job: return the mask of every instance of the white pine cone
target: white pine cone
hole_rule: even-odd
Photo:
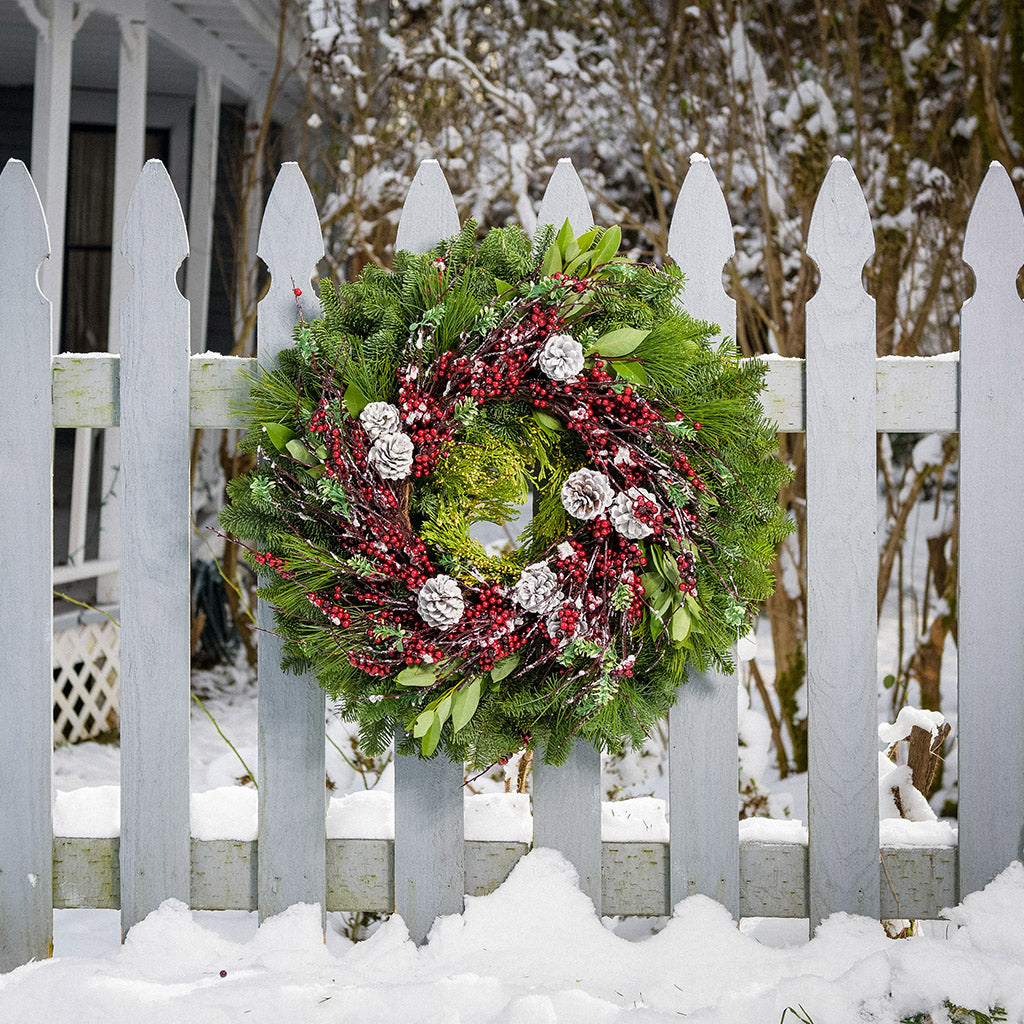
[[[512,601],[520,606],[526,611],[538,614],[547,614],[564,601],[564,594],[558,587],[557,576],[546,563],[535,563],[524,568],[519,580],[515,585],[512,592]]]
[[[465,607],[460,588],[455,580],[446,575],[442,574],[429,579],[423,586],[417,598],[417,610],[422,619],[430,626],[444,630],[456,624],[461,618]]]
[[[538,365],[542,372],[552,380],[565,381],[575,377],[584,367],[584,357],[582,345],[570,335],[562,333],[549,336],[538,357]]]
[[[414,444],[411,438],[403,433],[394,433],[375,440],[368,454],[368,462],[376,468],[382,478],[390,480],[401,480],[409,476],[414,458]]]
[[[595,518],[603,513],[612,501],[613,494],[608,477],[604,473],[584,468],[572,473],[565,481],[560,491],[561,502],[566,511],[577,519],[586,520]]]
[[[359,420],[370,439],[374,441],[400,432],[400,411],[396,406],[385,402],[370,402],[362,410],[359,415]]]
[[[653,526],[649,525],[637,516],[634,507],[637,498],[645,499],[653,504],[656,514],[661,511],[651,491],[634,486],[616,495],[609,511],[609,517],[615,530],[628,539],[635,540],[650,536],[653,532]]]

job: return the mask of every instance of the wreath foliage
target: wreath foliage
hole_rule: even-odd
[[[492,229],[479,243],[474,222],[425,256],[399,252],[390,271],[371,266],[353,283],[321,284],[322,318],[297,325],[295,344],[251,380],[245,448],[259,456],[255,470],[231,483],[221,523],[234,536],[257,539],[246,555],[262,580],[260,594],[274,606],[288,669],[315,673],[347,719],[358,721],[363,749],[378,754],[397,736],[401,751],[446,755],[481,769],[541,740],[548,762],[563,761],[576,737],[613,748],[627,735],[637,743],[672,704],[687,666],[731,668],[732,646],[774,584],[768,565],[790,526],[776,498],[789,473],[776,456],[775,435],[758,402],[765,365],[740,361],[731,342],[712,343],[716,327],[691,319],[677,304],[684,279],[677,268],[634,263],[618,255],[619,229],[541,231],[533,243],[519,227]],[[476,523],[511,523],[525,503],[533,512],[516,545],[488,551],[474,538]]]

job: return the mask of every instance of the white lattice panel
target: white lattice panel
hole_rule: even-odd
[[[119,629],[112,621],[105,620],[75,625],[55,632],[53,639],[53,742],[78,742],[110,731],[118,727],[120,690],[119,677]]]

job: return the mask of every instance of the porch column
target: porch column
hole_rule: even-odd
[[[236,284],[234,300],[234,340],[238,355],[245,354],[245,348],[254,352],[255,346],[251,341],[255,326],[259,261],[257,255],[258,238],[263,207],[263,177],[266,140],[263,130],[264,114],[268,100],[266,90],[262,90],[248,100],[246,108],[245,151],[242,179],[242,191],[239,202],[240,226],[237,236],[238,251],[236,255]]]
[[[145,3],[141,0],[118,18],[120,37],[116,128],[111,279],[108,352],[120,352],[120,307],[130,284],[130,273],[121,250],[122,235],[129,201],[144,161],[145,141],[148,45]],[[119,511],[121,487],[118,478],[120,459],[119,437],[114,431],[108,431],[104,439],[103,480],[101,493],[107,497],[100,511],[99,560],[119,560],[121,547]],[[97,597],[99,603],[116,603],[120,597],[119,577],[116,573],[98,578]]]
[[[206,351],[212,249],[213,222],[217,168],[221,86],[221,73],[212,67],[200,66],[197,77],[193,138],[193,150],[189,197],[188,227],[190,254],[187,262],[185,296],[190,301],[191,349],[193,353]]]
[[[59,349],[62,318],[62,291],[70,112],[72,53],[74,35],[77,28],[71,3],[42,0],[39,4],[25,3],[23,9],[37,30],[34,78],[31,172],[41,199],[47,222],[50,242],[50,257],[43,262],[40,272],[41,290],[52,303],[53,352]]]

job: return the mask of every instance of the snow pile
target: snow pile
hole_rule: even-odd
[[[879,923],[838,913],[824,922],[811,942],[785,949],[771,948],[738,931],[724,908],[701,896],[682,901],[661,933],[633,943],[605,928],[578,887],[572,867],[552,850],[536,850],[521,861],[503,886],[490,896],[467,899],[465,914],[439,919],[423,948],[415,948],[400,917],[393,917],[366,941],[352,948],[332,933],[324,945],[318,907],[298,906],[265,923],[252,941],[236,943],[200,925],[184,905],[171,900],[133,929],[123,947],[108,957],[73,957],[28,965],[0,978],[0,1019],[27,1024],[107,1024],[143,1020],[150,1024],[253,1022],[296,1024],[309,1022],[517,1024],[645,1022],[776,1022],[790,1006],[826,1024],[887,1023],[921,1011],[941,1015],[943,1000],[977,1008],[1004,1007],[1011,1022],[1024,1016],[1024,867],[1017,863],[950,913],[950,938],[887,939]]]

